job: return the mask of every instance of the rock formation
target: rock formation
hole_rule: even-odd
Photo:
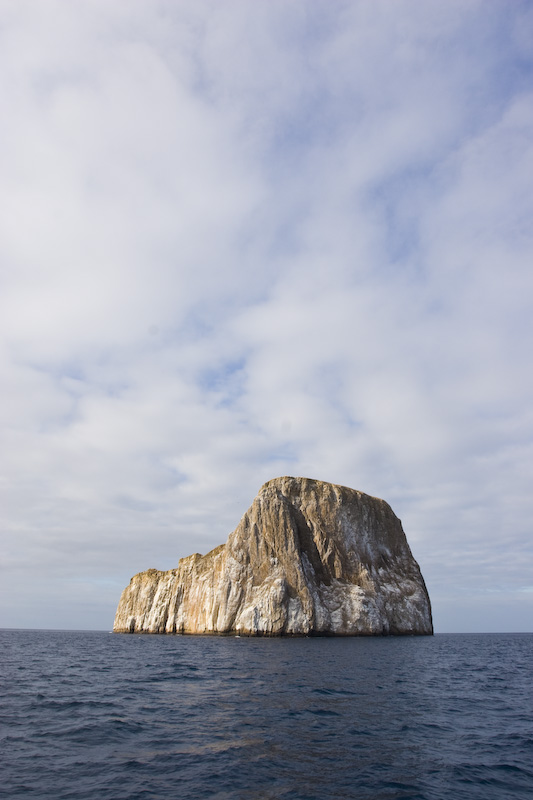
[[[195,634],[228,633],[247,635],[352,635],[433,634],[429,597],[418,565],[413,557],[400,522],[386,502],[342,486],[304,478],[283,477],[266,482],[225,545],[221,545],[206,555],[195,554],[180,560],[177,569],[162,571],[151,569],[135,575],[122,594],[114,622],[114,632],[185,633]]]

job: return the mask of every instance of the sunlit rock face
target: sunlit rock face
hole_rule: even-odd
[[[122,594],[114,621],[114,632],[267,635],[344,635],[433,634],[430,601],[418,564],[413,557],[400,522],[386,502],[349,488],[304,478],[283,477],[266,482],[228,541],[204,556],[197,554],[181,559],[177,568],[166,572],[150,569],[134,576]]]

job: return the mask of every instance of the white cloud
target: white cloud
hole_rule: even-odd
[[[401,517],[434,599],[437,628],[486,628],[497,605],[501,628],[529,624],[523,610],[531,510],[531,381],[527,367],[530,349],[532,104],[525,4],[487,4],[339,3],[175,3],[33,2],[0,5],[4,84],[0,193],[2,452],[0,467],[5,606],[1,624],[109,626],[121,585],[140,568],[174,566],[179,557],[223,542],[263,481],[282,473],[301,474],[347,484],[386,498]]]

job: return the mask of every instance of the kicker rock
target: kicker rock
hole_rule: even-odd
[[[386,502],[342,486],[301,478],[283,477],[266,482],[228,541],[204,556],[197,554],[181,559],[176,570],[160,571],[153,569],[135,575],[122,594],[114,622],[114,632],[199,634],[232,632],[248,635],[350,635],[433,634],[429,597],[418,565],[413,557],[400,522]]]

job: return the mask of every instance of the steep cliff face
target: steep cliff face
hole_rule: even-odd
[[[204,556],[197,554],[181,559],[177,568],[164,572],[153,569],[135,575],[122,594],[114,622],[114,632],[187,633],[237,633],[249,635],[296,635],[325,634],[344,635],[429,634],[433,632],[429,597],[417,562],[413,558],[400,522],[387,503],[349,488],[303,478],[282,477],[266,482],[226,543]]]

